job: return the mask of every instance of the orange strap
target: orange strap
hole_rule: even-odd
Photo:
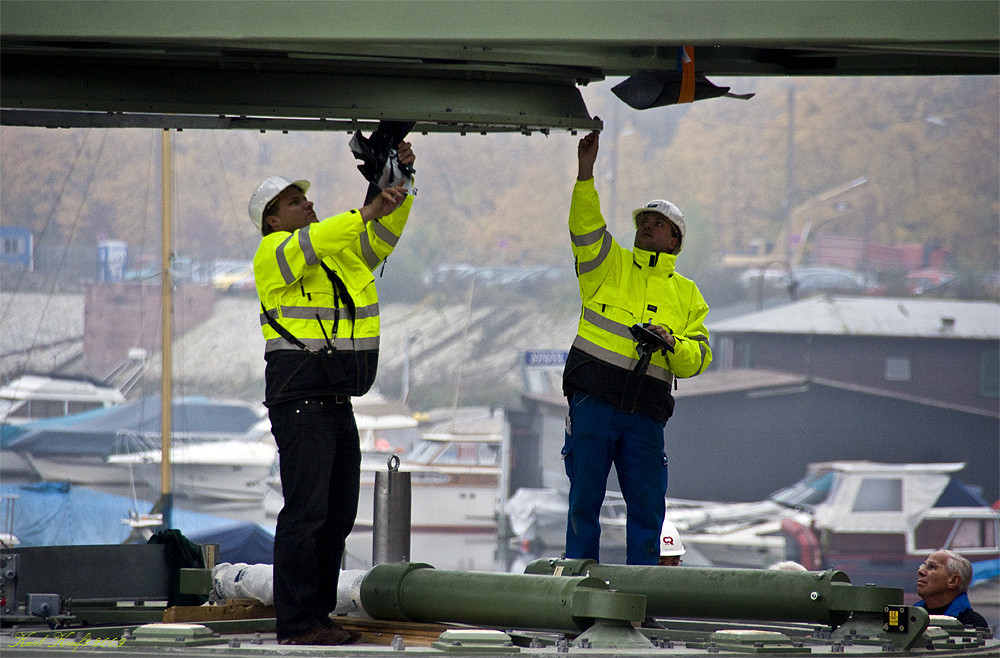
[[[695,91],[695,79],[694,46],[684,46],[679,48],[679,55],[682,73],[681,86],[677,103],[689,103],[694,101]]]

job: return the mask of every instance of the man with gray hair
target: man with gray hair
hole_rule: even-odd
[[[926,608],[929,614],[955,617],[966,626],[988,629],[989,625],[983,616],[973,610],[967,594],[972,576],[972,566],[967,559],[950,550],[941,550],[931,554],[918,568],[917,593],[922,599],[914,605]]]

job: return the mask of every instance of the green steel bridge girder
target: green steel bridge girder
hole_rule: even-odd
[[[679,46],[694,46],[696,72],[710,76],[997,75],[1000,71],[1000,4],[994,0],[531,0],[382,0],[285,0],[279,3],[262,0],[4,0],[0,28],[0,124],[57,127],[142,127],[267,130],[356,130],[381,120],[415,121],[415,132],[520,132],[601,129],[581,101],[579,86],[645,71],[676,71]]]

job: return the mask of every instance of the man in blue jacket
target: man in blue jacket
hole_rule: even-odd
[[[940,550],[930,555],[925,562],[918,567],[917,594],[923,598],[915,606],[925,607],[929,614],[955,617],[966,626],[971,626],[984,629],[989,627],[984,617],[973,610],[967,594],[972,576],[972,566],[968,560],[950,550]]]

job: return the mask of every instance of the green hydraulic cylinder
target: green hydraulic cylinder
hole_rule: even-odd
[[[653,617],[802,622],[840,626],[854,613],[881,613],[886,606],[902,605],[904,592],[898,588],[852,586],[847,575],[839,571],[808,572],[753,569],[606,565],[585,559],[553,559],[538,559],[525,567],[526,574],[596,577],[616,591],[643,595],[647,598],[646,613]]]
[[[645,596],[611,591],[602,579],[586,577],[556,578],[539,575],[438,570],[424,563],[387,563],[374,566],[363,579],[360,592],[363,609],[375,619],[416,622],[448,622],[511,628],[581,631],[600,621],[627,626],[643,620],[645,615]]]

